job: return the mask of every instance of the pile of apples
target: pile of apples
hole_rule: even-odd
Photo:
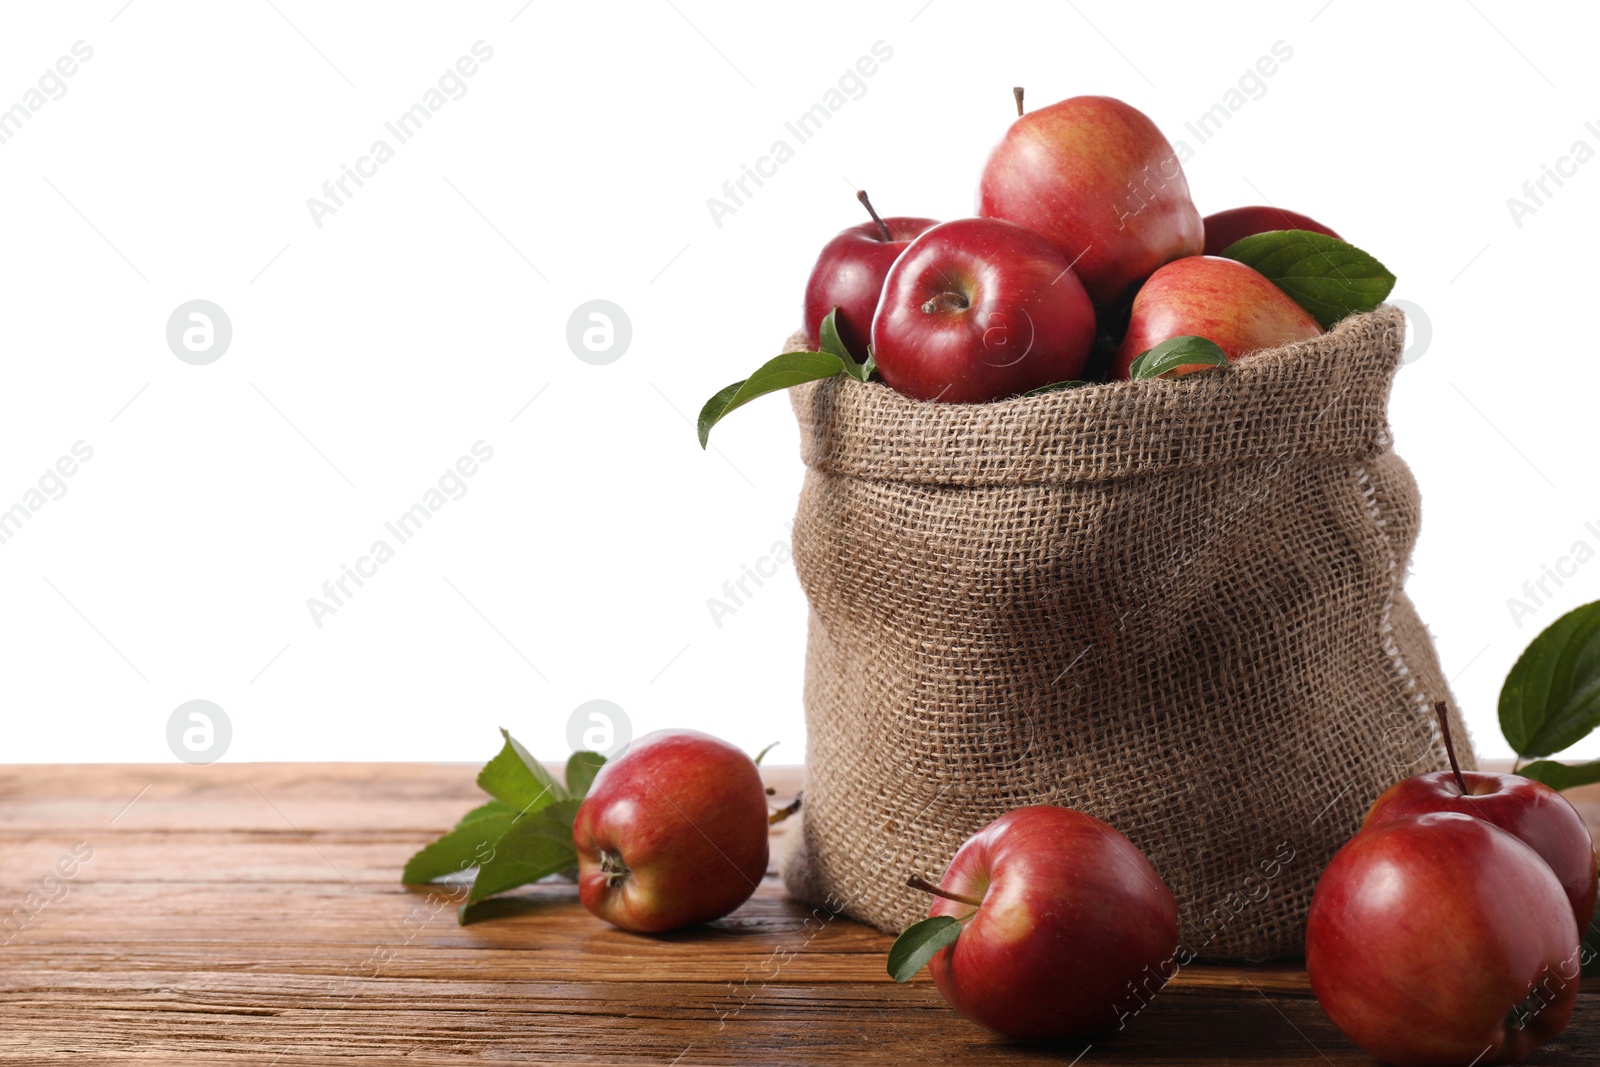
[[[1371,806],[1361,829],[1325,868],[1313,899],[1306,944],[1306,966],[1314,994],[1332,1021],[1367,1052],[1399,1066],[1518,1062],[1563,1031],[1573,1010],[1581,972],[1581,937],[1596,909],[1596,857],[1589,829],[1572,805],[1548,785],[1512,774],[1461,772],[1452,747],[1443,703],[1436,706],[1452,769],[1409,778],[1388,789]]]
[[[1517,775],[1459,771],[1442,702],[1436,707],[1452,770],[1414,776],[1389,788],[1371,805],[1362,827],[1324,870],[1313,899],[1306,944],[1306,965],[1314,995],[1333,1022],[1368,1053],[1403,1067],[1456,1067],[1519,1061],[1560,1033],[1569,1020],[1579,986],[1581,935],[1597,905],[1597,867],[1593,841],[1578,811],[1550,786]],[[890,952],[888,972],[904,982],[927,963],[944,998],[967,1017],[1010,1037],[1028,1039],[1082,1038],[1122,1028],[1193,954],[1178,948],[1174,899],[1145,857],[1122,834],[1086,815],[1053,806],[1013,810],[979,832],[959,850],[939,886],[915,877],[908,884],[935,895],[929,918],[907,929]]]
[[[1176,377],[1319,334],[1341,314],[1374,306],[1394,281],[1389,273],[1360,300],[1314,314],[1279,284],[1236,258],[1252,236],[1363,256],[1314,219],[1273,207],[1245,207],[1201,218],[1171,145],[1144,114],[1115,98],[1082,95],[1026,114],[1017,89],[1018,117],[990,155],[979,182],[978,217],[952,221],[880,216],[861,192],[872,221],[842,232],[824,247],[807,283],[803,324],[811,353],[787,353],[713,396],[700,415],[700,441],[723,414],[763,393],[843,372],[865,382],[875,371],[893,390],[922,401],[983,403],[1094,379],[1128,379],[1155,373],[1145,356],[1171,348],[1159,373]],[[1305,962],[1313,992],[1334,1024],[1365,1050],[1391,1063],[1421,1067],[1515,1062],[1558,1035],[1571,1017],[1598,883],[1595,846],[1580,815],[1557,791],[1528,777],[1460,771],[1442,704],[1437,709],[1452,769],[1402,780],[1374,801],[1359,831],[1323,870],[1309,915]],[[1180,952],[1176,901],[1146,857],[1117,830],[1081,812],[1041,805],[1008,812],[966,841],[937,885],[915,876],[908,884],[935,897],[928,918],[904,931],[889,954],[888,971],[903,982],[928,965],[943,997],[968,1018],[1008,1036],[1027,1039],[1086,1037],[1122,1027],[1193,954]],[[625,894],[660,893],[669,851],[680,844],[688,853],[672,863],[671,883],[702,904],[672,912],[675,921],[704,921],[746,899],[765,864],[765,797],[746,779],[719,779],[743,835],[761,834],[759,868],[752,835],[715,847],[724,860],[748,844],[749,884],[714,898],[721,863],[684,829],[652,835],[643,805],[577,824],[583,898],[591,910],[631,929],[655,929]],[[641,843],[631,860],[616,850],[624,827]],[[600,778],[585,806],[604,803]],[[634,752],[601,775],[623,773]]]
[[[1244,237],[1279,229],[1338,236],[1305,216],[1271,207],[1245,207],[1201,218],[1172,145],[1146,115],[1120,100],[1082,95],[1025,114],[1018,89],[1018,118],[993,150],[981,174],[977,217],[946,222],[910,217],[880,218],[860,192],[873,221],[843,231],[823,248],[806,286],[803,326],[812,349],[823,339],[823,321],[833,309],[838,336],[855,360],[871,357],[884,382],[906,396],[929,401],[981,404],[1055,384],[1102,376],[1127,379],[1136,357],[1173,337],[1206,337],[1231,360],[1251,352],[1320,335],[1323,327],[1301,305],[1252,267],[1217,254]]]
[[[984,403],[1120,379],[1174,378],[1223,367],[1251,353],[1318,336],[1348,315],[1377,308],[1396,280],[1382,264],[1314,219],[1273,206],[1241,207],[1202,218],[1194,204],[1177,154],[1150,118],[1125,102],[1102,96],[1078,96],[1029,112],[1016,88],[1017,117],[988,157],[979,182],[976,217],[944,222],[918,217],[880,217],[863,191],[858,194],[872,221],[844,230],[824,246],[806,283],[802,323],[807,349],[783,353],[709,397],[696,422],[701,447],[721,418],[759,396],[841,374],[865,383],[876,378],[905,396],[927,402]]]
[[[1135,981],[1164,967],[1161,980],[1170,975],[1178,938],[1176,901],[1144,855],[1116,830],[1090,816],[1060,807],[1036,806],[1011,811],[968,840],[953,858],[940,887],[914,877],[909,884],[935,896],[930,920],[905,932],[890,957],[890,973],[904,982],[931,960],[936,985],[951,1004],[972,1020],[1011,1036],[1040,1039],[1103,1031],[1117,1023]],[[650,733],[600,769],[572,821],[580,901],[593,915],[625,930],[652,935],[718,919],[734,911],[753,894],[767,870],[769,826],[797,810],[800,802],[771,813],[757,764],[743,751],[715,737],[688,729]]]
[[[1550,786],[1516,775],[1460,771],[1443,703],[1436,708],[1452,769],[1404,779],[1376,798],[1357,834],[1334,856],[1319,880],[1308,923],[1306,965],[1313,992],[1332,1021],[1364,1050],[1390,1063],[1419,1067],[1516,1062],[1559,1034],[1568,1023],[1579,986],[1581,935],[1597,905],[1597,867],[1593,841],[1578,811]],[[1082,812],[1042,804],[1010,811],[976,833],[957,852],[938,885],[913,875],[907,885],[933,895],[929,918],[905,930],[888,954],[888,974],[905,982],[927,965],[944,999],[967,1018],[1011,1038],[1038,1040],[1090,1037],[1123,1028],[1194,954],[1179,945],[1176,900],[1148,859],[1118,830]],[[600,770],[573,821],[580,899],[592,914],[628,931],[658,933],[721,918],[749,899],[767,870],[769,825],[798,809],[798,803],[773,813],[755,761],[732,745],[703,733],[678,729],[649,735]]]

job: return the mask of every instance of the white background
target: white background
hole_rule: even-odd
[[[1194,150],[1185,170],[1202,213],[1264,200],[1312,214],[1384,260],[1431,323],[1431,344],[1399,375],[1392,410],[1398,446],[1424,489],[1424,527],[1410,584],[1484,755],[1507,754],[1494,717],[1500,682],[1527,640],[1566,609],[1600,596],[1600,560],[1587,563],[1519,627],[1506,602],[1581,539],[1600,550],[1593,467],[1595,243],[1600,162],[1586,164],[1518,227],[1506,202],[1581,139],[1600,149],[1594,15],[1498,0],[1404,5],[1343,0],[1229,5],[926,3],[766,5],[656,0],[619,4],[331,5],[111,0],[8,8],[0,32],[0,108],[16,103],[80,39],[94,54],[0,151],[5,253],[0,258],[0,507],[10,506],[80,439],[94,455],[0,552],[0,761],[170,760],[165,724],[176,705],[200,697],[224,707],[234,730],[227,759],[486,759],[507,725],[543,756],[565,756],[567,717],[584,700],[616,701],[638,731],[690,725],[800,760],[804,599],[788,566],[717,627],[705,602],[786,536],[801,476],[792,412],[780,396],[737,412],[701,453],[689,421],[705,397],[773,353],[793,326],[815,251],[860,215],[851,191],[866,186],[885,214],[967,215],[984,154],[1011,120],[1013,83],[1036,105],[1087,92],[1128,99]],[[480,439],[495,451],[466,487],[319,629],[306,605]],[[879,40],[894,53],[830,122],[719,228],[705,204],[829,90]],[[179,362],[164,339],[172,310],[199,297],[223,306],[235,331],[229,351],[207,367]],[[565,342],[572,309],[598,297],[627,310],[632,346],[610,366],[582,363]],[[494,57],[404,146],[384,130],[481,39]],[[1294,55],[1203,145],[1185,130],[1280,40]],[[396,154],[319,229],[305,204],[381,136]]]

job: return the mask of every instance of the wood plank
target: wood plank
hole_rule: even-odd
[[[657,937],[627,935],[589,917],[570,884],[547,883],[488,904],[482,922],[458,926],[448,887],[402,887],[394,881],[406,857],[480,799],[467,765],[233,765],[209,767],[0,767],[0,909],[20,903],[58,859],[80,841],[94,849],[64,890],[0,950],[0,1064],[237,1063],[321,1064],[356,1060],[426,1064],[559,1062],[620,1064],[867,1063],[1072,1063],[1085,1045],[1039,1048],[1005,1042],[967,1023],[945,1006],[926,975],[900,986],[884,975],[887,935],[789,901],[773,876],[737,913],[708,927]],[[1257,968],[1187,967],[1120,1035],[1094,1043],[1082,1062],[1368,1064],[1321,1014],[1298,965]],[[1539,1053],[1539,1064],[1600,1064],[1600,998],[1586,992],[1564,1041]],[[798,768],[771,767],[765,773],[784,801],[802,782]],[[1599,787],[1578,797],[1588,818],[1600,814]]]

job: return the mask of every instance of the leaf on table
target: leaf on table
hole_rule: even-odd
[[[565,771],[566,789],[572,799],[581,800],[586,796],[596,775],[606,762],[605,756],[599,753],[585,750],[580,750],[568,758]]]
[[[1560,617],[1530,643],[1507,676],[1499,698],[1499,716],[1502,733],[1520,758],[1550,756],[1575,744],[1600,724],[1600,601],[1580,607]]]
[[[480,866],[462,913],[463,919],[467,908],[486,897],[557,874],[575,865],[577,858],[571,827],[580,801],[565,797],[517,819],[495,845],[492,855]]]
[[[1391,293],[1396,277],[1373,256],[1342,240],[1307,230],[1277,230],[1250,235],[1229,246],[1220,255],[1246,264],[1268,278],[1327,329],[1350,314],[1373,310]]]
[[[896,982],[907,982],[943,948],[957,940],[963,925],[956,917],[941,915],[922,920],[908,928],[896,939],[889,952],[887,962],[887,972]]]
[[[505,743],[502,749],[478,774],[477,783],[485,792],[511,806],[519,812],[531,812],[566,797],[566,791],[532,755],[503,728]]]
[[[476,867],[492,854],[495,845],[510,828],[518,810],[499,800],[492,800],[466,813],[452,830],[417,852],[406,864],[401,877],[402,884],[425,884],[450,875],[459,874]]]

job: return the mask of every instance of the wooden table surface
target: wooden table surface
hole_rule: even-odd
[[[883,969],[890,937],[844,919],[811,923],[772,876],[737,913],[709,927],[653,938],[625,934],[589,917],[571,884],[540,885],[485,906],[486,920],[461,927],[445,889],[403,887],[395,881],[406,858],[480,800],[469,765],[222,764],[213,766],[0,766],[0,919],[21,906],[29,919],[19,932],[0,929],[0,1064],[319,1064],[323,1063],[490,1064],[1026,1063],[1369,1064],[1322,1016],[1300,967],[1188,967],[1115,1038],[1045,1049],[1008,1043],[968,1023],[945,1006],[925,972],[906,986],[891,982]],[[1564,1037],[1531,1062],[1600,1065],[1600,989],[1590,984]],[[797,768],[772,767],[766,773],[784,801],[800,781]],[[1600,823],[1600,790],[1581,803],[1593,823]],[[74,877],[58,882],[46,877],[63,856]]]

